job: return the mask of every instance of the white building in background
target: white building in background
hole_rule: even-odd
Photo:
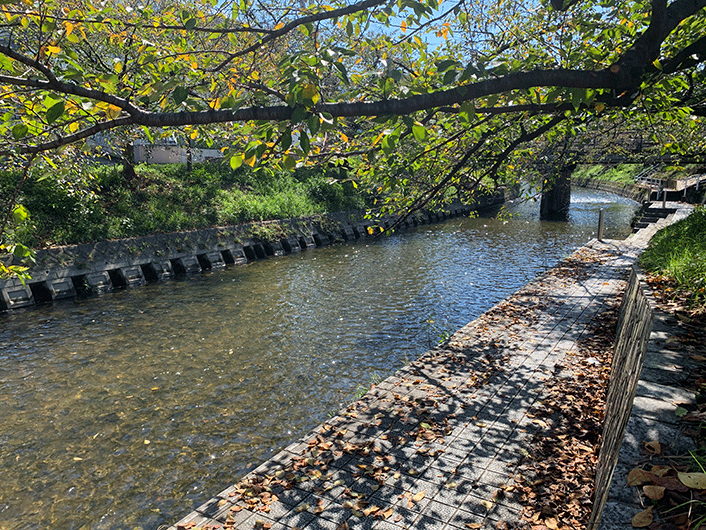
[[[179,145],[175,140],[163,140],[153,144],[145,140],[136,140],[133,144],[133,153],[134,163],[163,164],[170,164],[179,163],[186,164],[188,161],[188,148],[183,145]],[[195,148],[195,147],[191,149],[191,163],[199,163],[223,159],[224,155],[220,149]]]

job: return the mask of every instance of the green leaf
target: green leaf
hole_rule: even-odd
[[[291,122],[294,124],[302,122],[306,117],[308,113],[306,107],[299,106],[294,109],[292,113]]]
[[[12,252],[14,256],[21,260],[31,257],[33,253],[31,249],[19,243],[14,245]]]
[[[185,101],[189,95],[189,92],[187,88],[183,86],[178,86],[173,90],[172,97],[176,104],[179,105]]]
[[[286,129],[282,134],[281,141],[281,145],[282,149],[286,151],[291,146],[292,142],[292,140],[291,129]]]
[[[459,63],[455,60],[443,60],[436,63],[437,69],[439,72],[443,72],[447,70],[453,66],[457,65]]]
[[[474,103],[471,101],[467,101],[461,104],[460,111],[459,115],[461,119],[467,123],[471,123],[475,118],[476,112]]]
[[[684,417],[688,412],[686,408],[680,406],[678,407],[677,407],[675,411],[675,415],[680,418]]]
[[[195,28],[197,24],[197,22],[196,18],[189,18],[189,19],[185,21],[184,26],[187,31],[191,30]]]
[[[424,126],[415,124],[412,128],[413,133],[415,137],[418,141],[422,141],[426,139],[427,135],[427,131],[425,127]]]
[[[12,133],[14,140],[18,141],[26,136],[29,130],[27,125],[23,123],[17,123],[12,129]]]
[[[59,101],[51,106],[46,113],[46,119],[49,124],[54,122],[64,113],[65,109],[65,105],[64,101]]]
[[[242,166],[243,162],[243,158],[242,154],[235,154],[237,155],[233,155],[230,159],[230,165],[233,170],[237,169]]]
[[[300,26],[300,30],[305,36],[309,36],[313,30],[313,24],[311,23],[307,23]]]
[[[296,159],[293,157],[289,155],[284,158],[284,164],[285,168],[290,169],[290,170],[295,168],[296,166]]]
[[[313,115],[308,118],[307,122],[308,128],[312,135],[316,135],[318,132],[320,128],[320,120],[318,116],[317,115]]]
[[[13,214],[13,219],[15,223],[20,223],[25,220],[29,217],[29,211],[22,205],[18,205],[13,209],[12,216]]]
[[[304,154],[308,154],[310,149],[310,140],[306,132],[301,130],[300,134],[300,138],[299,140],[300,146]]]
[[[448,70],[444,76],[443,83],[447,85],[453,83],[451,82],[455,81],[457,75],[457,71],[452,69]]]
[[[586,89],[580,88],[570,88],[571,98],[572,104],[575,110],[578,111],[581,105],[586,98]]]
[[[336,69],[341,73],[340,77],[344,84],[349,85],[350,83],[345,66],[342,63],[338,62],[334,62],[333,64]]]

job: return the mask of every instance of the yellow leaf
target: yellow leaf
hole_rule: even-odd
[[[251,71],[250,77],[254,80],[259,80],[260,76],[258,71],[253,71],[252,73]]]
[[[558,524],[556,519],[554,518],[546,518],[544,522],[547,527],[551,530],[558,530]]]
[[[605,109],[605,104],[600,102],[599,102],[595,104],[596,111],[600,113],[601,112]]]
[[[110,119],[114,119],[118,117],[120,115],[121,111],[120,107],[119,107],[112,105],[108,105],[105,109],[105,113],[107,118]]]
[[[349,141],[349,138],[344,133],[340,132],[339,133],[339,134],[342,140],[346,143],[350,142]]]
[[[74,133],[75,132],[79,129],[79,124],[76,122],[71,122],[68,127],[70,132]]]
[[[654,519],[653,514],[654,506],[652,506],[635,515],[632,519],[631,523],[633,527],[639,528],[643,528],[648,526],[652,523]]]
[[[61,48],[59,46],[53,45],[48,45],[47,47],[47,51],[53,54],[57,54],[61,52]]]
[[[274,30],[278,30],[284,27],[284,23],[282,22],[281,22],[275,26]]]
[[[244,161],[245,163],[251,167],[255,167],[254,166],[256,162],[256,158],[257,157],[253,156],[248,159]]]
[[[406,21],[402,20],[400,27],[402,32],[405,33],[407,29],[407,26]]]
[[[302,89],[302,96],[306,99],[311,101],[315,104],[319,99],[318,92],[315,85],[311,84],[306,84]]]
[[[426,492],[424,490],[417,492],[412,498],[412,499],[414,502],[418,502],[422,500],[425,496]]]

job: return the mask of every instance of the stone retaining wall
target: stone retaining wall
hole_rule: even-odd
[[[370,237],[376,224],[363,218],[363,212],[348,212],[310,218],[267,222],[152,235],[140,237],[42,249],[36,252],[36,264],[30,271],[31,279],[26,285],[16,278],[0,280],[0,310],[14,309],[57,300],[102,293],[118,288],[142,285],[147,282],[165,280],[176,276],[210,270],[329,245],[334,242]],[[483,197],[472,206],[458,203],[444,211],[420,211],[408,217],[397,229],[403,229],[439,221],[503,203],[506,197],[504,191],[492,196]],[[382,220],[382,226],[389,228],[394,222],[393,217]]]
[[[596,473],[594,505],[588,529],[593,529],[597,527],[608,496],[611,481],[630,416],[648,342],[653,323],[653,312],[637,271],[634,267],[620,308],[616,333],[614,357],[607,397],[601,449]]]
[[[624,197],[640,202],[644,202],[649,200],[650,193],[650,189],[632,184],[624,184],[600,179],[572,177],[571,181],[572,185],[589,189],[593,189],[615,193]]]

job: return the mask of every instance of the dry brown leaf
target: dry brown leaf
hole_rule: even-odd
[[[658,500],[663,499],[666,488],[662,486],[650,485],[646,485],[643,487],[643,491],[647,497],[653,500]]]
[[[426,492],[423,490],[421,491],[420,491],[413,496],[412,499],[414,502],[418,502],[422,500],[425,496]]]
[[[687,492],[689,489],[689,487],[683,484],[677,477],[673,476],[668,476],[660,477],[654,476],[653,482],[655,485],[664,486],[667,490],[681,492]]]
[[[627,479],[627,485],[632,486],[637,486],[652,482],[654,481],[655,475],[640,468],[633,468],[629,473]]]
[[[473,530],[479,529],[483,526],[482,525],[481,523],[465,523],[465,526],[470,529]]]
[[[654,518],[653,513],[655,507],[652,506],[635,515],[632,519],[631,523],[633,527],[638,528],[643,528],[649,526],[653,522]]]
[[[651,441],[646,443],[645,442],[645,447],[650,453],[655,454],[661,454],[662,450],[662,447],[659,441]]]
[[[665,466],[656,465],[651,468],[651,473],[655,474],[656,476],[661,477],[665,476],[668,472],[674,468],[672,468],[668,466]]]
[[[700,490],[706,489],[706,473],[689,473],[679,472],[678,477],[681,483],[690,488]]]
[[[554,518],[546,518],[544,521],[545,525],[551,530],[558,530],[558,524],[556,519]]]

